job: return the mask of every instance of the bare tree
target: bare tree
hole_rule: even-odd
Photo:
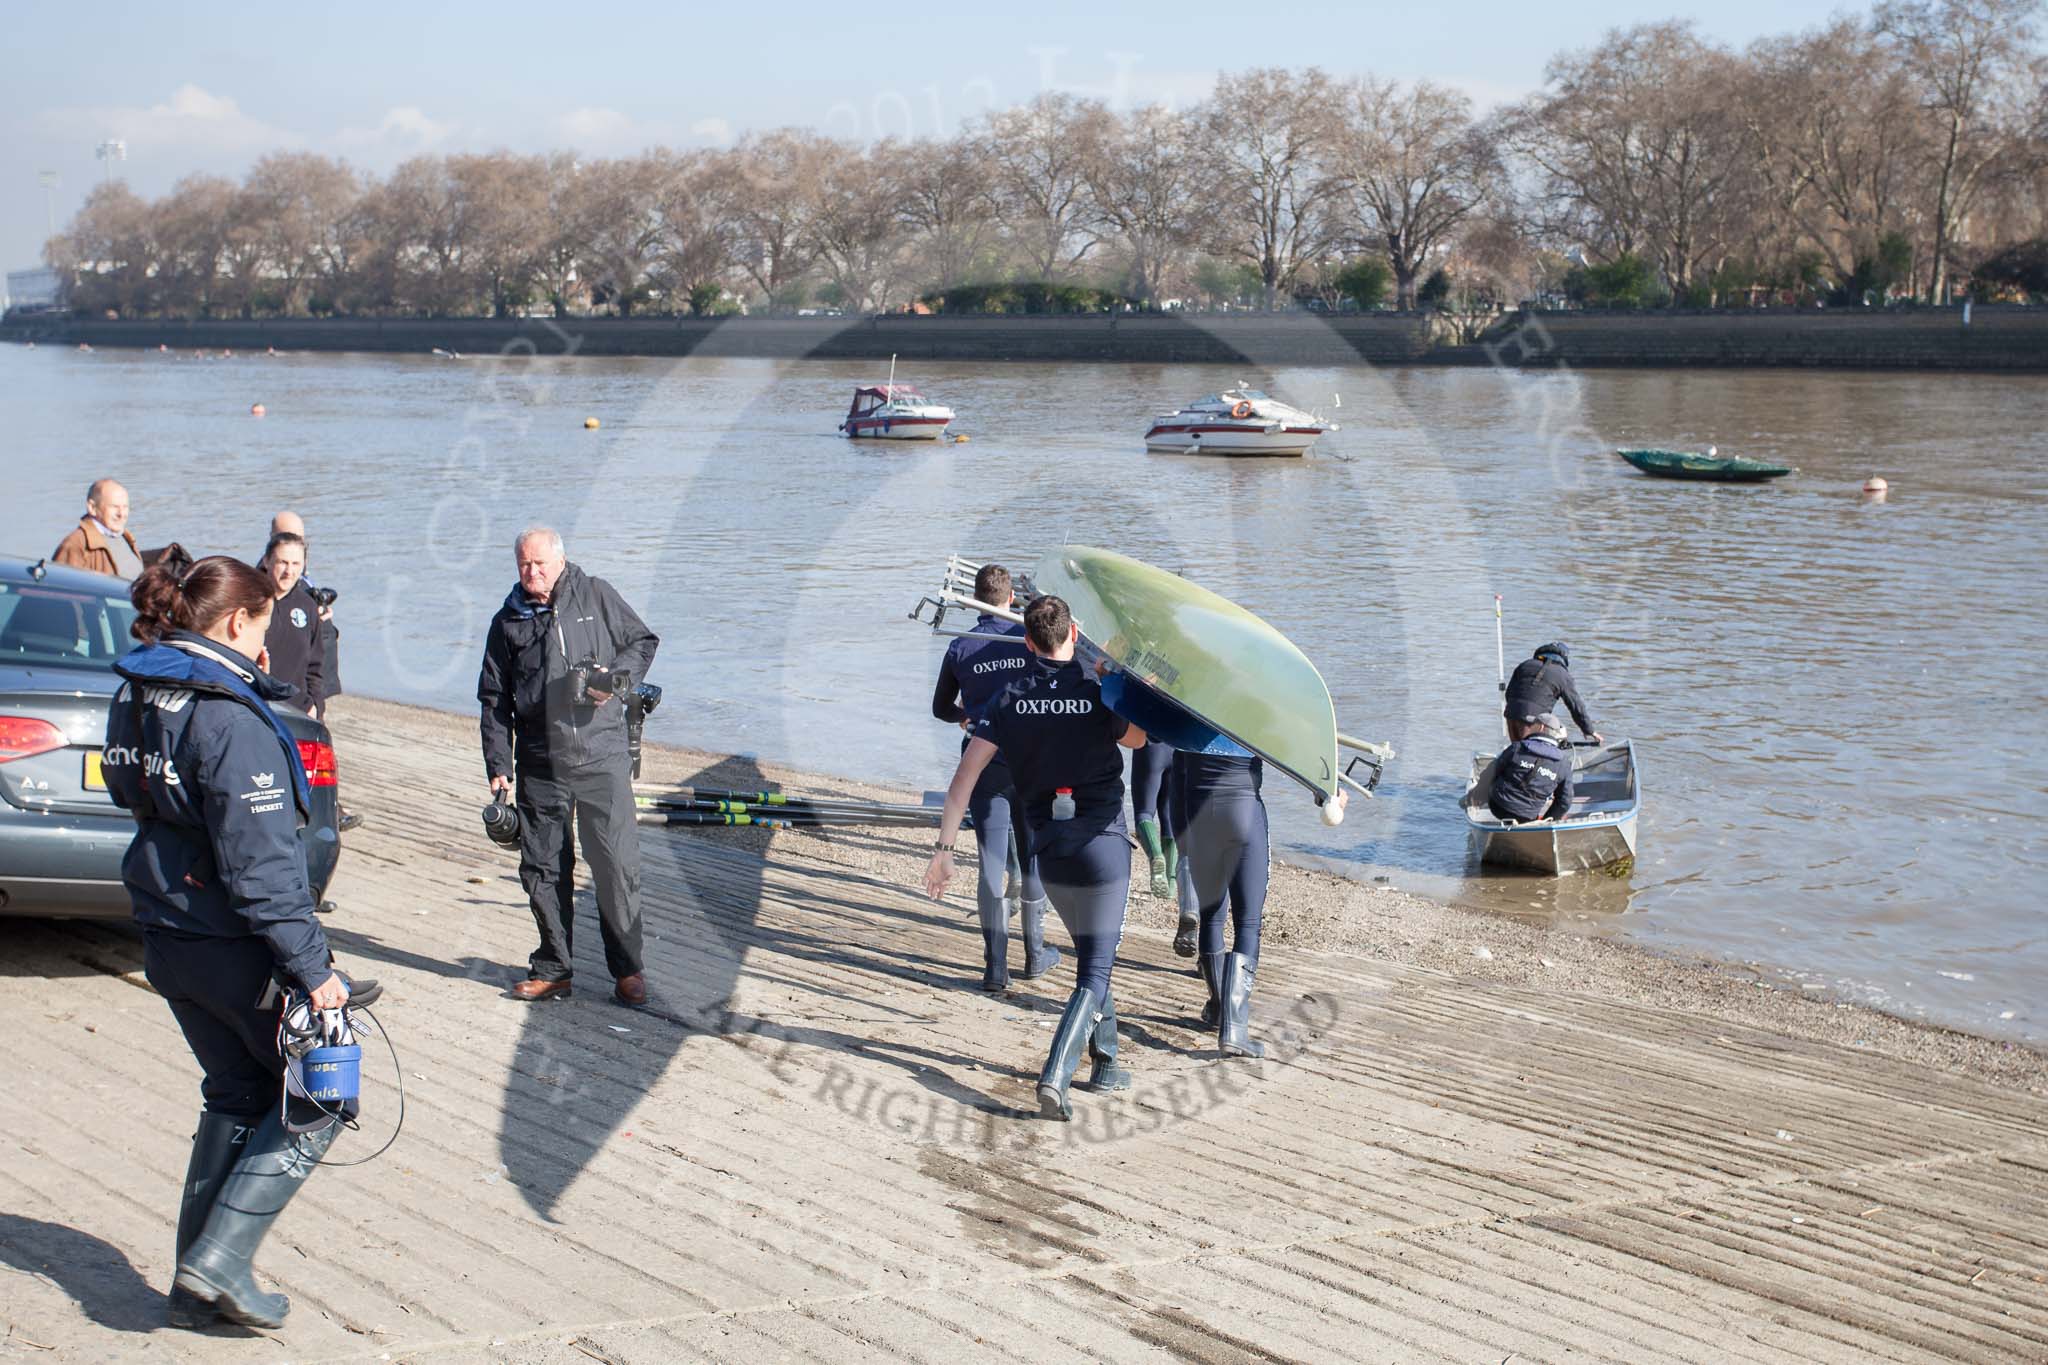
[[[894,255],[900,242],[895,175],[900,156],[900,146],[886,141],[863,155],[848,147],[824,169],[811,236],[820,261],[850,312],[870,311],[882,305],[880,287],[892,272]]]
[[[1476,132],[1469,98],[1441,86],[1421,81],[1404,90],[1395,83],[1364,78],[1342,91],[1343,120],[1330,157],[1331,172],[1342,181],[1350,221],[1360,240],[1385,253],[1394,278],[1398,308],[1414,309],[1419,277],[1461,226],[1485,205],[1500,172],[1491,144]]]
[[[840,145],[803,130],[787,129],[744,140],[727,158],[740,261],[765,296],[770,310],[786,308],[789,295],[818,258],[814,230],[824,173],[843,151]]]
[[[363,191],[355,173],[343,163],[313,153],[282,152],[269,154],[257,162],[244,181],[242,207],[247,226],[254,232],[264,259],[264,274],[282,291],[281,310],[287,314],[305,312],[308,282],[321,271],[322,252],[333,224],[341,220]]]
[[[1086,171],[1099,217],[1119,236],[1129,263],[1126,292],[1139,301],[1156,302],[1163,278],[1196,242],[1203,216],[1202,169],[1193,122],[1184,115],[1157,105],[1136,110],[1110,125],[1093,145]]]
[[[730,190],[722,159],[700,151],[667,157],[657,181],[655,207],[660,229],[657,275],[672,299],[688,302],[692,312],[705,312],[733,265],[735,245]]]
[[[995,234],[993,187],[986,142],[974,134],[965,134],[946,142],[918,141],[905,148],[895,163],[901,218],[915,236],[917,269],[916,290],[943,293],[971,281]]]
[[[1212,164],[1212,235],[1216,250],[1246,262],[1260,275],[1265,309],[1272,310],[1303,264],[1324,254],[1338,230],[1331,209],[1341,187],[1323,168],[1337,133],[1337,91],[1328,76],[1315,67],[1300,72],[1271,68],[1220,77],[1203,119]]]
[[[1906,226],[1914,213],[1911,165],[1921,152],[1923,121],[1903,73],[1866,24],[1846,17],[1795,38],[1762,40],[1750,50],[1752,76],[1738,103],[1750,141],[1754,167],[1768,193],[1775,226],[1792,226],[1824,259],[1837,280],[1848,279],[1858,257],[1872,254],[1883,231]]]
[[[546,240],[547,183],[545,165],[538,157],[518,157],[504,151],[481,155],[459,155],[448,158],[447,171],[466,239],[465,262],[493,316],[506,317],[512,306],[529,298]]]
[[[63,232],[46,244],[45,255],[49,265],[72,276],[70,295],[74,307],[90,310],[116,309],[124,313],[142,313],[151,306],[152,283],[158,262],[150,207],[123,182],[96,185]]]
[[[1965,219],[1988,182],[2002,175],[2024,173],[2024,160],[2034,154],[2032,117],[2047,67],[2032,46],[2040,0],[1890,0],[1877,9],[1874,23],[1915,86],[1931,123],[1932,227],[1930,298],[1946,302],[1951,258]]]
[[[221,177],[197,174],[182,178],[165,198],[151,206],[158,249],[159,304],[165,312],[206,317],[220,303],[219,280],[235,221],[236,185]]]
[[[1097,242],[1098,205],[1091,192],[1087,173],[1095,147],[1106,132],[1111,118],[1104,104],[1062,93],[1045,93],[1023,106],[989,114],[983,141],[994,173],[1003,222],[1029,279],[1051,283],[1068,279]]]
[[[595,300],[600,292],[620,316],[630,316],[637,305],[648,297],[652,276],[662,251],[663,225],[657,206],[662,183],[673,160],[667,153],[652,153],[636,157],[594,162],[587,166],[582,185],[588,208],[583,263]]]
[[[1559,56],[1546,69],[1550,89],[1504,113],[1496,125],[1505,141],[1533,169],[1545,230],[1556,239],[1582,244],[1601,257],[1636,251],[1652,258],[1675,294],[1684,294],[1714,268],[1745,221],[1749,168],[1744,127],[1732,107],[1740,77],[1727,54],[1702,42],[1688,24],[1664,23],[1613,31],[1593,50]]]

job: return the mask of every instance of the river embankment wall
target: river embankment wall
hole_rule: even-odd
[[[1555,312],[1506,314],[1475,341],[1457,344],[1442,318],[1422,313],[997,316],[879,316],[854,318],[572,318],[568,319],[288,318],[229,320],[25,318],[0,323],[0,340],[101,347],[426,353],[438,348],[457,352],[608,356],[702,356],[847,360],[1192,363],[1272,365],[1427,364],[1529,367],[1805,367],[2048,372],[2048,309],[1996,305],[1977,308],[1708,312]]]

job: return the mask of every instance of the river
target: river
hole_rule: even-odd
[[[1104,545],[1184,573],[1262,613],[1302,647],[1329,679],[1342,728],[1397,746],[1379,797],[1330,831],[1283,778],[1268,786],[1278,840],[1293,856],[1443,898],[1758,965],[1762,978],[2014,1040],[2048,1037],[2044,911],[2048,659],[2047,381],[2032,377],[1791,371],[1518,371],[1288,367],[1244,376],[1344,423],[1308,460],[1252,462],[1147,455],[1139,438],[1148,417],[1241,377],[1216,366],[920,365],[902,375],[958,409],[966,443],[905,448],[846,443],[833,432],[854,384],[882,367],[820,362],[189,355],[0,347],[0,423],[9,448],[0,550],[41,555],[75,520],[88,479],[112,474],[130,487],[139,539],[256,556],[271,512],[293,506],[309,523],[313,577],[338,589],[348,690],[453,708],[470,707],[484,624],[512,583],[510,540],[529,521],[559,524],[575,561],[619,584],[662,637],[653,737],[876,780],[942,787],[958,738],[926,711],[939,642],[905,615],[954,550],[1026,565],[1062,541]],[[1480,877],[1470,865],[1457,798],[1473,752],[1499,742],[1493,598],[1504,598],[1509,665],[1544,639],[1563,638],[1604,733],[1637,741],[1645,794],[1640,857],[1629,877]],[[1777,485],[1720,488],[1647,480],[1613,457],[1615,446],[1708,444],[1798,467]],[[1883,504],[1858,492],[1872,472],[1892,482]]]

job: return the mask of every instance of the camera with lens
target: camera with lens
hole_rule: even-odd
[[[614,696],[626,690],[631,680],[627,671],[600,665],[593,656],[580,661],[570,669],[571,701],[578,705],[597,705],[601,702],[590,695],[593,691]]]
[[[308,585],[309,594],[319,608],[324,609],[331,607],[339,594],[335,589],[326,587],[313,587]]]
[[[482,819],[487,837],[499,845],[515,849],[519,845],[520,819],[517,808],[509,802],[507,793],[500,791],[492,803],[482,809]]]
[[[642,740],[646,716],[658,706],[662,696],[662,690],[659,686],[643,683],[635,687],[627,694],[626,704],[627,737],[632,776],[637,779],[641,774]]]

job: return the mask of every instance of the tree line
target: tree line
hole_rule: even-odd
[[[852,144],[794,128],[749,136],[728,150],[653,150],[616,159],[494,153],[415,157],[380,179],[319,154],[285,151],[262,157],[241,182],[194,174],[152,202],[115,183],[98,187],[45,253],[70,282],[72,307],[137,315],[639,313],[786,312],[802,308],[1069,311],[1109,307],[1490,306],[1528,300],[1628,306],[1949,300],[1965,285],[1987,298],[2048,295],[2048,65],[2036,43],[2037,0],[1887,0],[1868,13],[1733,51],[1680,22],[1635,25],[1549,62],[1539,92],[1481,117],[1465,95],[1431,81],[1341,80],[1312,67],[1224,74],[1199,106],[1125,111],[1059,92],[988,115],[953,138]]]

